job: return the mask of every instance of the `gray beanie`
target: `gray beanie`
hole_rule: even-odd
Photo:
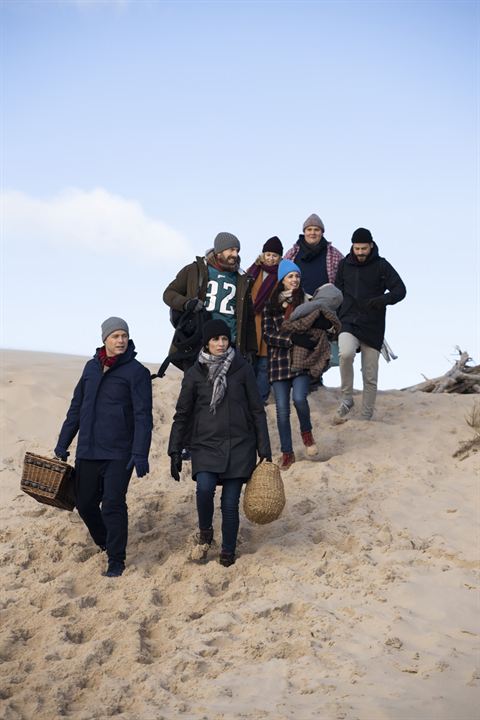
[[[303,230],[311,226],[320,227],[324,233],[325,231],[325,227],[323,222],[319,216],[317,214],[313,213],[307,218],[303,224]]]
[[[107,337],[111,334],[117,330],[124,330],[129,336],[129,330],[128,325],[125,320],[118,317],[110,317],[104,321],[101,326],[101,335],[103,343]]]
[[[240,252],[240,242],[236,236],[228,232],[219,232],[215,238],[214,243],[214,249],[215,255],[231,248],[235,248]]]

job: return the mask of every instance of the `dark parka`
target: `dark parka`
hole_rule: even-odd
[[[129,340],[126,352],[118,356],[114,365],[105,372],[99,359],[99,348],[94,356],[85,366],[81,377],[74,391],[73,397],[59,436],[58,446],[67,449],[78,432],[76,458],[84,460],[129,460],[133,454],[148,458],[152,431],[152,391],[150,373],[135,357],[134,343]]]
[[[364,262],[359,262],[352,251],[340,262],[336,276],[335,285],[342,291],[344,299],[337,313],[342,325],[341,331],[348,332],[352,334],[365,344],[380,351],[384,340],[385,328],[386,305],[392,305],[402,300],[406,294],[406,288],[398,273],[387,260],[379,256],[377,244],[373,242],[373,247],[370,254]],[[379,309],[371,309],[367,307],[367,301],[371,299],[383,297],[384,306]]]
[[[167,454],[180,453],[183,447],[189,447],[192,461],[192,476],[199,472],[218,472],[221,480],[232,478],[250,478],[257,461],[257,453],[263,457],[271,457],[271,451],[265,409],[259,394],[253,369],[237,352],[226,375],[227,385],[225,396],[217,406],[215,415],[210,410],[213,386],[209,381],[207,368],[198,362],[185,373],[176,407]]]
[[[186,301],[193,298],[198,298],[205,302],[208,282],[208,267],[206,258],[197,256],[195,261],[181,269],[174,280],[169,284],[163,294],[163,300],[172,309],[183,312]],[[257,347],[255,323],[251,292],[252,278],[247,274],[239,271],[236,288],[236,347],[244,355],[249,352],[257,352]],[[169,353],[175,353],[175,346],[171,345]]]

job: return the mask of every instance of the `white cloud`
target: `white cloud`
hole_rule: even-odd
[[[180,233],[163,222],[147,216],[139,203],[110,193],[104,189],[98,188],[91,191],[68,189],[51,198],[39,199],[17,191],[2,192],[1,200],[4,213],[3,230],[5,242],[40,243],[56,246],[80,248],[99,255],[113,252],[138,259],[175,260],[191,257],[192,250],[187,241]]]

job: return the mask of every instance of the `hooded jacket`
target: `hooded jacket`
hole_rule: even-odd
[[[343,292],[343,301],[338,311],[338,316],[342,325],[342,332],[348,332],[352,334],[365,344],[380,351],[384,340],[385,326],[386,306],[395,304],[403,299],[406,294],[406,288],[398,273],[387,260],[379,256],[378,247],[373,241],[373,247],[370,254],[364,262],[359,262],[352,251],[340,262],[334,284]],[[381,307],[377,309],[368,307],[368,301],[374,298],[380,299]]]
[[[152,389],[149,371],[135,359],[136,354],[133,342],[129,340],[127,350],[119,356],[112,367],[104,371],[99,358],[99,348],[93,358],[86,363],[81,377],[74,391],[73,397],[59,436],[58,446],[67,449],[78,432],[76,458],[84,460],[128,460],[134,454],[148,459],[152,430]]]
[[[204,302],[206,298],[208,281],[208,270],[207,257],[197,256],[195,261],[181,269],[174,280],[168,285],[163,294],[163,301],[174,310],[182,312],[188,299],[197,298]],[[239,270],[236,288],[236,347],[244,355],[250,352],[256,352],[257,348],[255,324],[251,292],[251,277],[245,273]],[[176,348],[173,344],[169,349],[169,354],[175,353]]]
[[[225,395],[213,414],[210,410],[213,386],[209,381],[207,368],[198,362],[185,373],[183,380],[169,439],[168,454],[179,453],[183,447],[188,446],[192,461],[192,476],[204,471],[219,473],[220,479],[241,478],[249,479],[255,467],[258,454],[263,457],[271,456],[271,451],[265,410],[259,394],[253,369],[237,352],[226,375],[227,387]]]

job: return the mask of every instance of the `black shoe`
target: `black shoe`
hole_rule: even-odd
[[[123,562],[115,561],[109,561],[107,570],[103,574],[103,576],[108,577],[120,577],[123,573],[125,569],[125,565]]]
[[[222,566],[227,567],[232,566],[235,562],[235,554],[233,553],[229,553],[222,551],[221,552],[219,558],[219,562]]]
[[[201,528],[196,536],[197,544],[202,545],[206,544],[211,545],[213,538],[214,531],[212,526],[211,528],[203,530]]]

